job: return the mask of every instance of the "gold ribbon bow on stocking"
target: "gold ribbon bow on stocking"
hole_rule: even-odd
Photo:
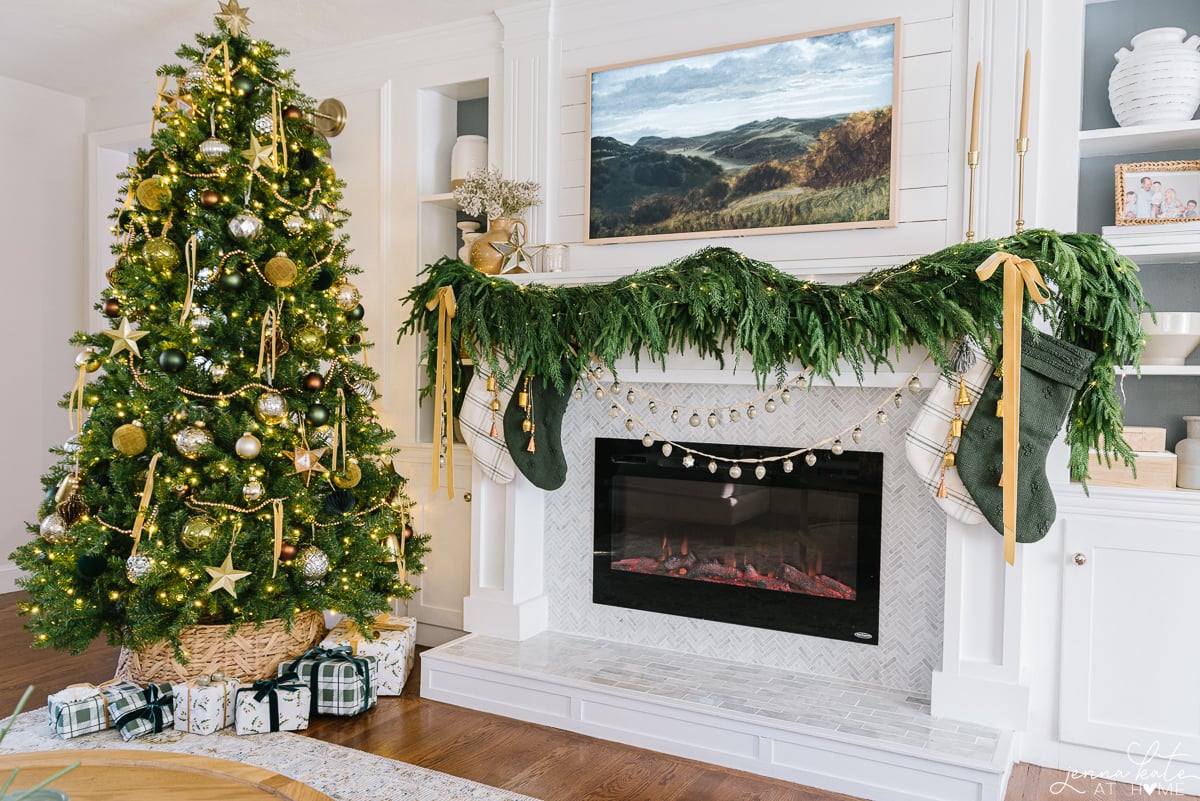
[[[1003,421],[1002,445],[1003,449],[1002,487],[1004,558],[1011,566],[1015,561],[1017,506],[1022,322],[1023,318],[1024,290],[1028,288],[1031,299],[1040,305],[1049,300],[1041,290],[1049,291],[1034,262],[1003,251],[997,251],[975,270],[980,281],[986,281],[1003,265],[1002,395],[1001,406]]]
[[[453,448],[450,442],[453,432],[453,397],[451,321],[456,315],[456,302],[453,287],[446,285],[438,288],[435,297],[425,305],[428,310],[439,309],[435,383],[435,421],[440,410],[442,417],[440,426],[436,426],[437,447],[435,447],[432,462],[432,481],[434,490],[439,489],[441,457],[445,457],[447,472],[447,493],[449,499],[453,500]]]

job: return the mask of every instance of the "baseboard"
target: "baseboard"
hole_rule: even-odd
[[[16,591],[20,589],[16,583],[18,578],[22,575],[23,571],[14,565],[6,562],[0,568],[0,593],[7,593]]]

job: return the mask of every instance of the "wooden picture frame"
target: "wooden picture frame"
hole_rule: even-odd
[[[901,19],[891,19],[597,68],[587,69],[585,244],[896,226]]]
[[[1115,224],[1119,226],[1176,224],[1185,222],[1200,223],[1200,160],[1180,160],[1173,161],[1115,164]]]

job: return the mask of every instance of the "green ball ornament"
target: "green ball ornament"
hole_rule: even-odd
[[[320,267],[314,275],[312,282],[312,289],[319,291],[323,291],[328,289],[333,286],[334,278],[333,272],[328,267]]]
[[[77,571],[82,577],[89,578],[96,578],[104,574],[107,569],[107,562],[103,554],[82,554],[77,561]]]
[[[232,87],[240,94],[244,96],[252,93],[255,89],[255,83],[250,77],[243,74],[239,74],[232,79]]]
[[[216,539],[218,530],[218,522],[205,514],[186,519],[180,533],[180,541],[189,549],[195,551],[203,550],[210,546]]]
[[[219,283],[222,288],[231,291],[239,291],[244,287],[245,280],[242,274],[233,270],[232,272],[223,272],[219,279]]]
[[[294,333],[292,342],[300,352],[309,355],[313,355],[320,352],[326,345],[326,334],[319,327],[310,324],[301,327]]]
[[[179,262],[180,256],[178,248],[172,241],[164,237],[156,237],[147,241],[142,249],[142,255],[147,265],[153,269],[160,270],[168,270],[176,266]]]
[[[329,421],[330,415],[329,409],[320,403],[313,403],[308,406],[306,412],[306,419],[309,424],[316,426],[320,426],[325,424]]]
[[[171,373],[177,373],[182,371],[187,365],[187,356],[183,351],[177,348],[168,348],[161,352],[158,360],[161,368],[166,372]]]
[[[361,321],[365,315],[365,310],[363,304],[359,304],[352,309],[345,312],[346,319],[350,321]]]

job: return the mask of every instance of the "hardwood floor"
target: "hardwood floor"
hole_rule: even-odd
[[[356,718],[314,718],[307,735],[550,801],[835,801],[845,796],[648,751],[422,699],[419,694],[420,657],[401,697],[381,698],[378,707]],[[23,630],[15,609],[20,593],[0,594],[0,638],[7,654],[0,664],[0,718],[10,711],[28,684],[37,684],[32,704],[40,705],[47,694],[74,682],[102,682],[113,675],[118,651],[98,642],[79,656],[28,648],[31,636]],[[1005,801],[1091,801],[1131,801],[1146,798],[1141,787],[1078,778],[1065,787],[1066,773],[1021,763],[1015,767]]]

